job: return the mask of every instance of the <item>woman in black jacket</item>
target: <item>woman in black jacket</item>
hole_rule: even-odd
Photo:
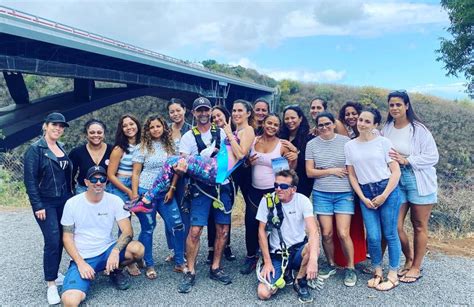
[[[48,286],[47,295],[49,304],[58,304],[60,300],[56,283],[63,248],[62,241],[62,231],[60,223],[65,202],[72,195],[71,186],[71,176],[72,164],[65,151],[58,141],[64,132],[64,128],[69,126],[66,122],[65,117],[59,113],[51,113],[46,117],[43,126],[43,136],[29,147],[24,156],[24,181],[29,199],[37,222],[41,229],[44,239],[44,247],[43,262],[45,279]]]

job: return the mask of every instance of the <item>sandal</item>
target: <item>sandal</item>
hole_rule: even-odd
[[[393,289],[399,285],[399,282],[398,277],[395,281],[387,277],[386,281],[382,283],[379,283],[375,288],[376,290],[381,291],[389,291]],[[387,284],[389,284],[388,288],[384,288],[384,286]]]
[[[181,264],[183,265],[175,265],[173,269],[174,272],[181,273],[185,273],[187,271],[187,267],[186,264]]]
[[[170,254],[163,260],[166,262],[170,262],[174,261],[175,257],[174,259],[174,254]]]
[[[145,274],[148,279],[152,280],[157,278],[157,273],[154,268],[155,267],[147,267],[146,272]]]
[[[141,275],[141,272],[137,264],[138,263],[133,263],[131,264],[130,264],[125,267],[125,271],[127,271],[130,276],[137,276]]]
[[[379,274],[374,273],[372,278],[368,280],[367,285],[370,288],[375,288],[380,284],[384,282],[384,279],[382,275],[377,275]],[[371,282],[372,280],[372,285],[371,285],[370,281]]]

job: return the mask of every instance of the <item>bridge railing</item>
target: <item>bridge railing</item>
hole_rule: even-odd
[[[59,31],[80,37],[85,38],[129,51],[166,61],[172,63],[219,75],[236,80],[242,80],[240,79],[228,74],[213,71],[203,66],[204,65],[185,61],[150,50],[119,41],[97,34],[76,28],[60,23],[34,15],[3,6],[0,5],[0,15],[5,15],[25,21],[33,23]],[[259,84],[249,80],[244,81],[255,84]]]

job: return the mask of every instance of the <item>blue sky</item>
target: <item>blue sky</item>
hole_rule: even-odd
[[[445,76],[442,63],[436,61],[439,37],[450,37],[446,30],[450,20],[437,1],[381,0],[377,1],[343,0],[289,1],[285,0],[261,1],[141,1],[75,1],[71,0],[51,1],[15,1],[3,0],[2,4],[20,10],[178,58],[197,62],[207,59],[214,59],[221,63],[228,63],[256,69],[277,79],[288,78],[309,82],[333,83],[357,86],[375,86],[390,89],[404,89],[451,98],[466,98],[464,87],[465,79]]]

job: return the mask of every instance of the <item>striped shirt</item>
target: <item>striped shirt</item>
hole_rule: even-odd
[[[136,151],[137,145],[135,145],[129,144],[128,149],[129,153],[128,154],[124,152],[118,166],[118,169],[117,173],[121,175],[131,176],[132,174],[132,159],[135,149]]]
[[[351,140],[348,137],[336,134],[334,138],[330,140],[324,140],[319,136],[308,142],[306,149],[305,160],[313,161],[316,169],[345,168],[345,164],[346,160],[344,150],[345,144]],[[322,192],[350,192],[352,189],[349,182],[348,176],[341,178],[334,175],[329,175],[327,176],[315,178],[314,182],[313,189]]]

